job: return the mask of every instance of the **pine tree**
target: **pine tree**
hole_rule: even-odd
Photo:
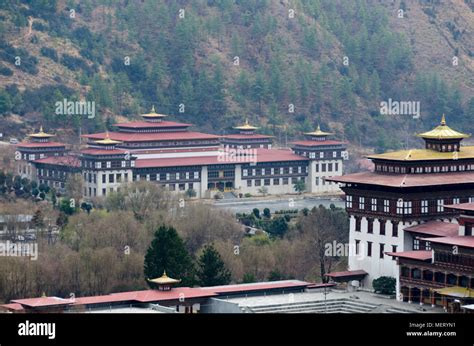
[[[224,263],[220,255],[213,245],[206,245],[198,261],[198,267],[197,274],[200,286],[208,286],[225,285],[230,283],[231,279],[231,275],[230,271],[226,268]]]
[[[36,229],[40,229],[44,227],[44,219],[40,209],[38,209],[34,214],[32,219],[32,223]]]
[[[173,227],[161,226],[155,233],[154,238],[151,243],[145,256],[144,267],[144,272],[145,278],[153,279],[161,276],[166,271],[167,275],[172,278],[181,279],[181,285],[186,286],[192,286],[194,283],[194,268],[190,257],[186,249],[183,241],[179,236],[177,232]],[[148,283],[151,287],[155,287],[153,283]]]

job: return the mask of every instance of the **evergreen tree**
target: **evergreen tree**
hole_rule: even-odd
[[[40,229],[44,227],[44,219],[42,213],[40,209],[38,209],[34,214],[32,219],[32,223],[36,229]]]
[[[181,279],[181,285],[186,286],[192,286],[194,283],[194,268],[190,257],[186,249],[183,241],[179,236],[176,230],[172,227],[168,227],[163,225],[157,230],[145,256],[144,267],[144,272],[145,278],[150,279],[161,277],[165,271],[170,278]],[[153,283],[148,282],[150,287],[156,287]]]
[[[204,249],[198,261],[198,266],[197,273],[198,281],[201,286],[210,286],[225,285],[230,283],[231,279],[231,275],[230,271],[226,268],[224,263],[220,255],[212,244],[204,247]]]

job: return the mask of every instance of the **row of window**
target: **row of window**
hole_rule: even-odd
[[[460,265],[469,267],[474,268],[474,256],[471,256],[459,254],[454,254],[451,252],[443,252],[435,251],[435,255],[434,258],[435,262],[440,262]]]
[[[182,183],[180,184],[166,184],[160,185],[164,188],[168,188],[171,191],[185,191],[188,189],[193,189],[195,184],[191,183]],[[106,196],[108,194],[106,193],[120,192],[121,188],[119,187],[110,187],[108,188],[102,188],[102,196]],[[89,187],[90,188],[84,188],[84,195],[87,196],[93,197],[97,196],[97,190],[98,189]]]
[[[402,266],[400,269],[400,277],[403,278],[433,282],[439,283],[444,285],[466,287],[474,287],[474,278],[469,278],[468,276],[455,273],[446,273],[438,271],[419,268],[413,268]],[[436,258],[436,252],[435,255]]]
[[[339,163],[320,163],[316,163],[315,166],[315,172],[338,172],[339,170]],[[333,169],[334,166],[334,171]]]
[[[105,162],[97,161],[82,161],[82,166],[85,168],[106,169],[104,168],[111,169],[120,168],[135,167],[135,161],[133,160],[116,160],[112,161],[103,161]]]
[[[52,169],[44,169],[42,168],[38,170],[39,176],[45,177],[49,177],[62,180],[66,180],[68,175],[68,173],[64,171]]]
[[[379,172],[398,173],[406,174],[407,173],[429,173],[452,172],[457,172],[470,171],[474,170],[474,164],[470,164],[468,165],[464,164],[460,164],[439,166],[429,166],[409,167],[405,167],[382,164],[375,164],[375,170]]]
[[[298,181],[300,180],[304,182],[306,182],[305,181],[304,177],[299,179],[295,177],[291,177],[293,178],[280,178],[268,179],[270,178],[264,179],[260,179],[250,180],[252,179],[247,180],[247,187],[258,186],[285,185],[294,184]]]
[[[325,177],[317,177],[316,176],[315,181],[316,186],[323,185],[337,185],[337,183],[335,182],[329,181],[329,182],[325,180]]]
[[[251,169],[243,169],[241,174],[245,177],[250,176],[256,176],[279,175],[284,175],[296,173],[300,174],[309,172],[308,171],[308,167],[306,166],[297,166],[293,167],[289,167],[269,168],[265,168],[257,169],[258,168]]]
[[[64,189],[65,187],[65,183],[63,182],[56,181],[44,180],[40,179],[39,182],[40,184],[44,184],[54,188],[59,188]]]
[[[413,201],[405,201],[401,199],[395,200],[360,197],[356,199],[350,195],[346,195],[346,208],[350,209],[369,210],[375,212],[391,213],[391,208],[396,202],[396,213],[399,215],[410,215],[416,213],[427,214],[431,212],[444,212],[445,199]],[[455,197],[449,204],[459,204],[461,200],[459,197]],[[470,202],[474,202],[474,197],[470,197],[466,200]]]
[[[373,255],[373,242],[367,240],[366,245],[366,254],[364,254],[368,257],[372,257]],[[382,260],[385,256],[385,244],[381,243],[379,245],[379,252],[378,257]],[[355,254],[358,255],[360,254],[360,245],[361,241],[356,239],[355,242]],[[391,252],[396,252],[397,250],[397,245],[392,245],[391,248]],[[392,257],[393,260],[395,260],[395,257]]]
[[[374,219],[370,218],[367,218],[367,233],[370,234],[374,234]],[[395,222],[396,223],[392,223],[392,237],[398,237],[399,231],[401,227],[399,223]],[[381,220],[379,222],[380,227],[379,230],[379,235],[386,235],[386,225],[387,221]],[[355,231],[357,232],[361,232],[361,222],[362,218],[360,217],[355,217]]]
[[[308,151],[310,152],[302,151],[297,151],[296,153],[303,156],[313,159],[320,158],[318,159],[340,158],[344,158],[347,156],[347,152],[343,151],[343,152],[338,151],[326,152],[316,152]]]
[[[200,178],[200,174],[197,170],[193,172],[179,172],[173,173],[175,172],[166,173],[144,174],[138,174],[134,176],[134,180],[137,181],[143,180],[150,181],[169,181],[188,180],[193,179],[191,180],[196,180]]]

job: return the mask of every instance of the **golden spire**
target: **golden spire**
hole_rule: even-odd
[[[97,144],[112,145],[121,143],[120,141],[114,140],[110,138],[109,132],[110,131],[106,130],[105,138],[101,140],[96,140],[95,143]]]
[[[461,133],[457,131],[450,128],[447,124],[445,115],[443,113],[440,125],[429,131],[416,135],[420,137],[427,139],[461,139],[470,137],[470,135],[468,134]]]
[[[148,113],[142,114],[142,117],[147,118],[154,118],[156,119],[165,117],[168,115],[160,114],[156,113],[154,105],[152,105],[151,111]]]
[[[39,132],[35,133],[29,134],[29,137],[36,138],[47,138],[55,136],[52,134],[45,133],[43,129],[43,127],[41,124]]]
[[[443,113],[441,121],[440,125],[441,124],[443,126],[447,125],[446,124],[445,114]]]
[[[316,130],[312,132],[303,133],[306,135],[311,136],[327,136],[335,134],[333,133],[325,132],[321,130],[320,126],[318,123]]]
[[[246,118],[244,125],[242,125],[234,127],[234,129],[247,131],[256,130],[259,128],[254,126],[253,126],[249,124],[248,118]]]
[[[153,279],[148,279],[148,281],[158,284],[175,284],[181,282],[181,280],[174,279],[167,276],[165,269],[161,277]]]

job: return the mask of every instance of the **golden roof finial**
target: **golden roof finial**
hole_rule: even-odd
[[[96,140],[95,143],[100,144],[110,145],[122,143],[120,141],[114,140],[110,138],[109,132],[110,131],[106,130],[105,138],[100,140]]]
[[[335,133],[326,132],[322,131],[320,127],[320,124],[318,124],[316,130],[312,132],[303,133],[306,135],[313,136],[327,136],[332,135]]]
[[[443,126],[447,125],[446,124],[446,120],[444,112],[442,116],[441,123],[439,123]]]
[[[254,126],[253,126],[249,124],[248,118],[246,118],[244,125],[240,125],[240,126],[233,127],[234,129],[248,131],[256,130],[259,128]]]
[[[52,137],[55,135],[49,134],[44,132],[43,127],[41,124],[39,132],[30,134],[29,133],[29,137],[36,138],[47,138]]]
[[[446,118],[444,112],[441,120],[440,125],[439,125],[430,131],[418,134],[417,136],[422,138],[429,139],[461,139],[470,137],[470,134],[464,134],[450,128],[446,123]]]
[[[160,119],[167,116],[168,115],[160,114],[156,113],[155,107],[153,104],[151,110],[149,113],[142,114],[142,117],[152,119]]]

